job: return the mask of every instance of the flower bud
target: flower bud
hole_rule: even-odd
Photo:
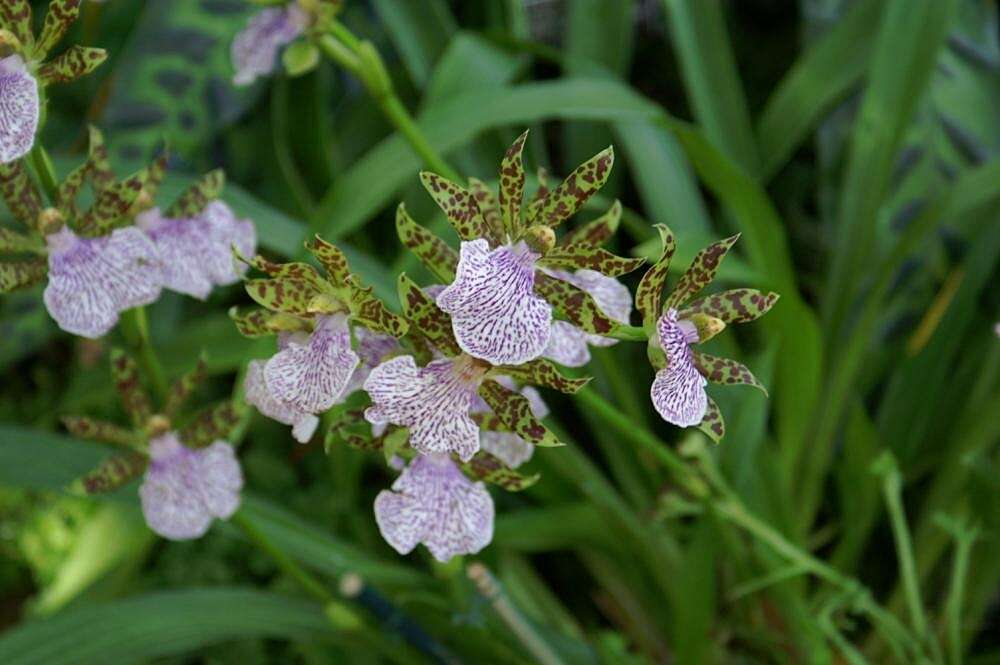
[[[697,329],[699,343],[704,343],[718,334],[726,328],[726,323],[717,317],[702,313],[695,313],[689,319]]]
[[[146,431],[150,438],[156,438],[170,431],[171,425],[170,420],[165,416],[161,414],[154,414],[148,421],[146,425]]]
[[[544,256],[548,251],[552,249],[555,243],[555,233],[551,227],[540,225],[536,225],[527,229],[522,238],[527,245],[534,251]]]
[[[64,225],[65,219],[62,213],[57,209],[53,207],[49,207],[44,209],[39,213],[37,221],[38,228],[41,233],[46,236],[58,232]]]

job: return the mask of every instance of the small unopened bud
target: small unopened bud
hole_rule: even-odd
[[[171,425],[170,421],[165,415],[159,414],[155,414],[151,416],[146,425],[146,430],[149,437],[154,438],[161,436],[170,431]]]
[[[275,313],[270,316],[266,323],[267,329],[278,332],[294,332],[303,330],[303,323],[302,319],[294,315],[287,313]]]
[[[42,210],[39,214],[37,221],[38,228],[42,235],[49,235],[58,232],[64,225],[65,219],[62,213],[57,209],[53,207],[49,207]]]
[[[533,251],[543,255],[553,248],[556,239],[553,229],[547,226],[535,225],[526,230],[522,238]]]
[[[145,189],[141,190],[133,204],[131,212],[134,215],[150,209],[156,205],[153,196]]]
[[[726,322],[717,317],[702,313],[696,313],[690,317],[690,321],[695,325],[698,333],[700,343],[704,343],[718,334],[726,328]]]
[[[318,294],[309,301],[306,308],[308,312],[319,314],[331,314],[339,311],[343,311],[343,307],[335,298],[328,294]]]

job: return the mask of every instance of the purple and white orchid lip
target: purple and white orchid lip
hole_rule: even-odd
[[[40,108],[38,86],[33,76],[29,73],[25,62],[19,55],[15,54],[0,59],[0,163],[11,162],[27,154],[33,147],[39,120]]]
[[[373,369],[377,366],[389,355],[401,349],[398,340],[390,335],[372,331],[361,326],[354,326],[354,334],[356,345],[356,350],[360,358],[360,362],[353,373],[343,394],[345,396],[363,388],[365,382]]]
[[[461,349],[470,355],[496,365],[524,363],[539,357],[548,343],[552,318],[552,307],[543,299],[534,294],[535,264],[540,255],[534,252],[523,242],[490,250],[486,239],[461,242],[460,259],[455,280],[436,297],[437,305],[451,316],[453,332]]]
[[[526,462],[531,458],[534,452],[535,446],[514,433],[505,431],[496,431],[482,430],[480,434],[480,443],[481,449],[496,457],[509,468],[514,469]],[[546,417],[549,413],[549,409],[537,389],[532,386],[525,386],[519,391],[528,401],[531,410],[534,416],[540,419]],[[474,413],[485,413],[490,412],[490,408],[478,395],[470,410]],[[511,390],[517,390],[516,384],[510,377],[500,376],[494,378],[498,383]]]
[[[342,395],[352,374],[358,365],[360,358],[351,348],[351,338],[346,314],[340,313],[317,318],[314,329],[305,344],[292,340],[265,364],[264,375],[268,392],[276,399],[307,413],[320,413],[332,407]]]
[[[650,392],[653,405],[664,420],[680,427],[697,426],[704,418],[708,405],[708,398],[705,389],[707,382],[695,366],[690,345],[698,340],[698,333],[694,323],[678,319],[677,309],[670,308],[657,322],[658,338],[667,361],[667,366],[657,372]]]
[[[214,284],[221,286],[237,283],[250,267],[242,261],[234,261],[232,250],[234,245],[242,256],[252,256],[256,253],[257,245],[256,229],[251,219],[240,219],[228,205],[219,199],[209,203],[197,217],[206,224],[211,241],[207,246],[208,250],[205,257],[207,274]]]
[[[300,410],[292,404],[281,401],[272,396],[267,387],[264,375],[265,360],[253,360],[248,364],[246,376],[244,382],[245,401],[257,408],[260,413],[279,422],[293,427],[292,432],[294,438],[301,443],[306,443],[312,438],[319,424],[319,418],[314,414]]]
[[[432,361],[426,367],[418,368],[412,355],[394,357],[372,370],[364,385],[374,404],[365,410],[365,418],[374,425],[389,423],[410,428],[410,445],[423,454],[455,452],[463,461],[468,461],[479,449],[479,434],[477,426],[469,416],[470,406],[487,368],[467,356]]]
[[[234,85],[241,86],[252,84],[258,77],[269,75],[275,68],[279,50],[302,34],[308,24],[308,16],[296,3],[291,3],[285,7],[271,7],[263,9],[251,17],[247,25],[235,38],[231,46],[231,59],[236,72],[233,79]]]
[[[383,537],[399,554],[407,554],[422,542],[438,561],[445,562],[457,555],[477,553],[489,544],[493,537],[494,504],[483,483],[470,481],[446,454],[417,456],[394,482],[391,490],[384,490],[377,496],[374,506],[376,521]]]
[[[243,480],[239,463],[230,444],[220,440],[203,449],[190,449],[182,444],[175,433],[171,432],[150,441],[150,462],[139,490],[143,514],[150,528],[163,537],[174,540],[196,539],[206,532],[214,518],[227,519],[238,509]]]
[[[629,324],[632,308],[632,298],[626,286],[616,279],[588,269],[581,269],[573,273],[559,270],[546,270],[547,274],[558,279],[565,281],[587,292],[607,316],[623,324]],[[588,346],[610,347],[616,344],[617,340],[586,332],[567,322],[561,321],[553,321],[550,339],[543,356],[567,367],[579,367],[587,364],[591,358]]]
[[[90,338],[99,338],[115,326],[122,311],[154,302],[161,292],[162,277],[157,250],[151,240],[136,227],[127,227],[114,230],[110,235],[94,238],[80,238],[67,227],[45,237],[48,248],[48,282],[43,298],[49,313],[64,331]]]

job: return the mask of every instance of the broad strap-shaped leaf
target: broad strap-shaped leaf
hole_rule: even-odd
[[[461,351],[454,337],[450,317],[438,308],[434,301],[414,282],[404,273],[397,279],[397,293],[407,319],[411,322],[410,331],[421,335],[440,351],[449,356],[458,355]]]
[[[591,381],[591,377],[577,378],[571,378],[563,375],[554,363],[545,359],[538,359],[516,366],[505,366],[497,372],[526,384],[545,387],[569,394],[576,393]]]
[[[768,394],[766,389],[746,366],[735,360],[716,356],[693,350],[694,363],[700,373],[709,381],[716,384],[735,385],[748,385],[759,389],[766,395]]]
[[[512,238],[518,237],[522,228],[521,212],[526,178],[523,163],[522,154],[528,134],[526,129],[507,150],[501,164],[499,176],[499,204],[501,211],[503,227],[507,234]]]
[[[211,202],[219,198],[225,186],[225,172],[221,169],[215,169],[205,174],[191,185],[166,209],[164,216],[170,218],[181,218],[192,217],[198,214]]]
[[[755,320],[768,312],[779,299],[779,294],[772,292],[762,292],[756,289],[740,288],[725,291],[700,298],[688,305],[681,314],[681,318],[688,318],[695,313],[702,313],[719,318],[728,324],[749,322]]]
[[[45,17],[43,26],[35,47],[34,54],[37,59],[42,60],[54,46],[58,44],[72,24],[78,17],[82,0],[51,0]]]
[[[217,440],[231,442],[232,436],[241,419],[245,407],[230,400],[226,400],[203,410],[190,422],[179,431],[180,439],[191,448],[204,448]]]
[[[335,245],[322,239],[317,235],[306,242],[306,248],[321,264],[326,272],[328,281],[338,287],[346,286],[350,277],[350,270],[348,260],[342,251]]]
[[[140,436],[134,431],[109,422],[78,416],[65,416],[60,418],[68,432],[74,436],[79,438],[98,441],[124,447],[130,447],[140,442]]]
[[[150,196],[164,177],[166,166],[166,155],[161,155],[149,166],[120,182],[112,184],[99,191],[93,206],[78,220],[77,232],[81,235],[90,237],[104,235],[112,231],[117,222],[130,214],[143,189],[148,187]]]
[[[302,316],[310,316],[315,312],[314,301],[317,297],[323,294],[323,290],[312,280],[287,277],[246,280],[245,289],[252,299],[265,308],[275,312],[282,312]]]
[[[603,215],[592,221],[574,229],[565,234],[558,244],[559,247],[567,247],[582,246],[597,247],[603,244],[614,235],[620,223],[622,208],[620,201],[615,200],[611,207]]]
[[[163,411],[168,418],[176,415],[189,397],[205,380],[207,373],[207,363],[205,357],[201,356],[194,367],[176,380],[171,386],[167,396]]]
[[[578,287],[540,272],[535,273],[535,292],[555,308],[570,322],[587,332],[607,336],[619,328],[621,324],[604,314],[592,296]]]
[[[485,221],[472,194],[467,190],[439,175],[425,171],[420,174],[421,180],[425,188],[445,214],[459,236],[463,240],[473,240],[479,238],[489,238],[489,230]]]
[[[44,251],[45,246],[42,240],[36,236],[29,236],[0,226],[0,253],[19,253],[26,252],[39,253]]]
[[[409,323],[402,317],[389,310],[382,301],[372,293],[372,287],[362,287],[356,275],[349,275],[348,284],[350,288],[349,299],[349,306],[352,319],[374,332],[380,332],[398,338],[406,334],[409,328]]]
[[[673,290],[667,297],[662,309],[676,308],[698,295],[703,288],[712,282],[723,260],[731,248],[739,238],[740,233],[730,237],[714,243],[698,252],[691,264],[681,277]]]
[[[34,43],[34,38],[32,24],[32,12],[29,0],[1,0],[0,5],[0,27],[7,29],[30,51]]]
[[[644,327],[651,330],[659,316],[663,289],[666,283],[670,264],[676,249],[676,240],[674,234],[666,225],[658,224],[656,227],[660,235],[662,246],[661,256],[657,261],[643,276],[637,288],[635,297],[636,307],[641,314]]]
[[[454,280],[459,258],[458,253],[444,241],[413,220],[402,203],[397,207],[396,223],[397,234],[401,242],[416,255],[423,265],[442,282],[447,284]]]
[[[44,280],[47,274],[47,263],[43,258],[9,262],[0,262],[0,293],[5,293],[34,285]]]
[[[258,308],[254,308],[242,311],[234,305],[228,312],[228,316],[232,319],[236,326],[238,331],[242,336],[250,338],[255,338],[273,335],[275,332],[268,327],[268,323],[271,313],[264,309]]]
[[[480,451],[467,463],[459,463],[462,470],[473,479],[496,485],[508,491],[515,492],[524,490],[533,485],[539,480],[541,474],[534,474],[530,476],[526,476],[505,466],[498,458],[484,451]]]
[[[14,218],[30,228],[36,227],[39,214],[42,209],[42,200],[29,175],[23,160],[17,160],[0,165],[0,191],[7,206]]]
[[[703,419],[697,428],[707,435],[714,443],[720,443],[725,434],[725,423],[721,411],[716,403],[709,397],[706,413]]]
[[[131,356],[121,349],[116,348],[111,351],[110,357],[113,379],[124,409],[137,428],[144,428],[152,414],[152,409],[149,397],[141,382],[137,364]]]
[[[148,461],[144,455],[136,452],[131,452],[112,456],[106,459],[95,468],[80,479],[83,489],[89,494],[105,493],[116,490],[141,475],[146,468]]]
[[[39,78],[43,84],[64,83],[73,81],[90,73],[106,60],[108,54],[104,49],[74,45],[68,50],[41,66],[38,71]]]
[[[89,125],[89,136],[88,159],[86,163],[88,167],[88,174],[94,185],[95,189],[99,191],[111,185],[115,181],[115,176],[110,164],[107,147],[104,140],[103,134],[97,127]]]
[[[488,238],[497,245],[503,241],[505,234],[504,225],[499,204],[495,195],[485,182],[469,176],[469,191],[473,196],[484,220],[489,233]]]
[[[559,446],[564,445],[533,413],[529,401],[519,393],[509,390],[495,381],[488,379],[483,381],[479,389],[479,394],[486,402],[504,425],[512,432],[516,434],[526,441],[539,446]]]
[[[595,271],[609,277],[616,277],[634,271],[646,261],[642,258],[629,258],[618,256],[600,247],[584,245],[575,245],[564,247],[556,247],[550,250],[539,260],[538,265],[550,268],[578,270],[576,269],[587,269]]]
[[[561,183],[544,197],[529,206],[527,217],[528,225],[541,224],[555,227],[576,213],[590,197],[602,188],[610,174],[614,159],[613,147],[609,147],[579,166]]]

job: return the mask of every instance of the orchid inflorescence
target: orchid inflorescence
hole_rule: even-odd
[[[617,200],[595,220],[559,236],[555,230],[582,210],[608,179],[615,157],[609,146],[552,187],[540,172],[538,189],[525,201],[524,132],[502,157],[496,194],[485,182],[469,177],[467,187],[436,173],[422,172],[420,179],[459,237],[459,250],[415,221],[401,203],[396,212],[397,235],[437,282],[421,286],[404,273],[397,278],[398,310],[372,293],[337,246],[317,236],[304,244],[315,262],[277,263],[257,254],[255,229],[220,200],[224,179],[221,170],[207,174],[165,208],[156,207],[156,193],[166,169],[166,156],[121,181],[111,171],[101,133],[92,127],[87,159],[63,180],[40,192],[34,178],[46,153],[33,148],[45,86],[86,73],[104,56],[85,49],[42,62],[78,10],[76,1],[54,0],[55,17],[35,40],[26,2],[3,4],[0,43],[15,50],[0,63],[0,192],[26,233],[0,228],[0,251],[19,257],[0,264],[0,286],[4,292],[48,280],[42,298],[53,319],[67,332],[96,339],[110,332],[124,311],[155,302],[164,288],[205,300],[215,287],[242,281],[256,308],[233,308],[229,314],[242,336],[276,338],[274,354],[248,363],[243,381],[243,399],[264,415],[286,425],[299,443],[313,440],[322,422],[325,447],[343,444],[379,452],[400,475],[374,502],[375,519],[387,543],[404,555],[421,543],[440,561],[482,550],[493,538],[494,506],[486,483],[519,492],[539,480],[518,470],[541,447],[564,445],[543,422],[549,411],[538,388],[576,394],[590,381],[559,369],[582,367],[590,361],[590,347],[643,339],[656,374],[650,389],[651,403],[665,421],[681,427],[698,427],[716,442],[725,434],[722,415],[705,390],[706,383],[761,385],[743,364],[694,350],[731,324],[750,322],[770,310],[778,295],[740,288],[700,297],[738,237],[727,238],[700,251],[669,293],[663,295],[676,242],[670,230],[660,225],[663,254],[641,278],[633,300],[643,326],[631,326],[633,296],[619,278],[642,267],[645,259],[617,256],[601,246],[615,234],[623,212]],[[243,478],[231,444],[245,404],[228,402],[186,418],[181,407],[206,373],[203,361],[169,390],[156,410],[142,388],[138,366],[127,353],[112,353],[114,379],[133,423],[130,428],[77,416],[64,421],[71,434],[124,447],[81,480],[86,492],[110,491],[143,474],[139,495],[148,525],[167,539],[199,538],[215,518],[226,519],[237,510]],[[245,84],[273,70],[281,48],[330,22],[340,2],[316,0],[263,8],[232,45],[237,84]],[[94,202],[83,211],[77,197],[87,183]]]

